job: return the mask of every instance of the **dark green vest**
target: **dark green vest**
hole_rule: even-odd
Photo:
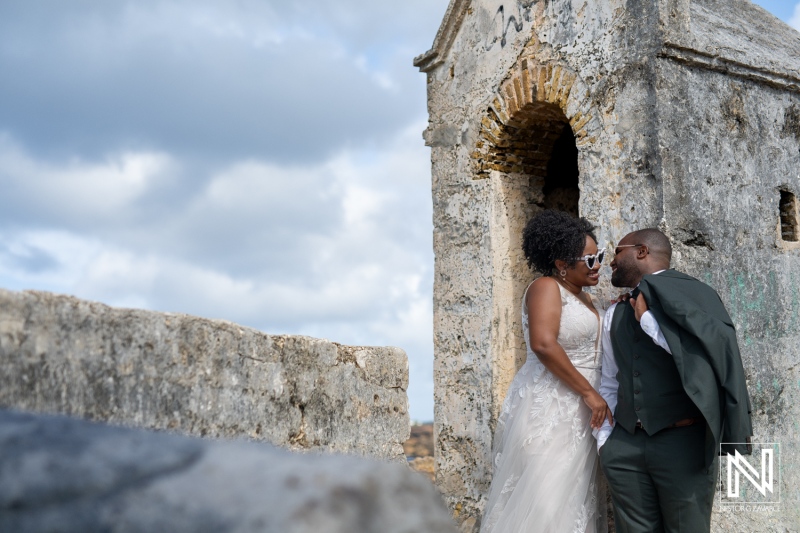
[[[618,369],[617,379],[619,383],[618,400],[614,415],[617,422],[630,433],[634,433],[637,420],[641,421],[643,428],[650,436],[682,419],[701,416],[702,414],[685,391],[675,362],[671,354],[656,344],[642,329],[630,304],[624,301],[615,307],[611,328],[611,338]]]

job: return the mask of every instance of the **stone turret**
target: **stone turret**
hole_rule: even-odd
[[[720,293],[736,324],[754,406],[756,440],[782,443],[781,506],[769,514],[715,512],[714,524],[732,530],[763,530],[765,522],[791,530],[799,524],[800,479],[797,422],[800,418],[800,227],[796,197],[800,192],[800,34],[747,0],[655,0],[651,2],[612,0],[452,0],[431,50],[414,61],[427,76],[430,119],[424,138],[432,149],[435,268],[434,302],[435,346],[435,419],[437,482],[465,532],[477,527],[491,477],[490,453],[496,420],[507,386],[526,356],[519,317],[523,289],[532,278],[520,250],[522,228],[531,215],[548,206],[583,214],[599,226],[600,246],[611,245],[632,229],[658,226],[672,239],[675,267],[711,284]],[[596,296],[607,301],[613,294],[606,266]]]

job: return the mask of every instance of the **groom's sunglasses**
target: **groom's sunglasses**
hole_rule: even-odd
[[[595,254],[587,255],[577,258],[576,261],[583,261],[587,266],[590,270],[594,269],[595,265],[602,264],[606,254],[606,248],[602,248]]]

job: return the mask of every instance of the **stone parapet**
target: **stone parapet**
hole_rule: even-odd
[[[112,423],[212,437],[248,437],[295,450],[323,450],[404,461],[402,443],[408,438],[410,425],[407,405],[408,365],[406,354],[398,348],[342,346],[333,342],[301,336],[270,335],[225,321],[204,319],[186,315],[116,308],[71,297],[31,291],[17,292],[0,291],[0,407],[77,416]]]

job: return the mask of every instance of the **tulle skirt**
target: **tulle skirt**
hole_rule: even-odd
[[[482,533],[544,532],[551,533],[605,533],[607,529],[605,482],[599,467],[595,441],[590,428],[591,412],[580,397],[549,372],[538,360],[528,360],[516,375],[510,387],[497,425],[493,456],[494,473],[481,528]],[[595,368],[577,368],[595,388],[599,385],[600,370]]]

